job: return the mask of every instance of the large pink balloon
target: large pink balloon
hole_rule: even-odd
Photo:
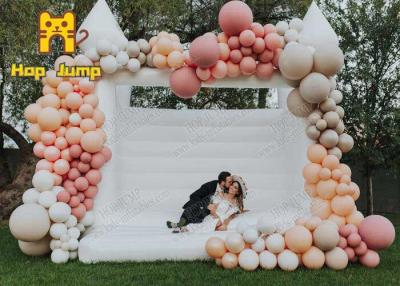
[[[239,35],[243,31],[247,29],[251,29],[251,26],[253,22],[253,14],[251,10],[248,5],[241,1],[230,1],[224,5],[221,9],[219,13],[219,24],[222,30],[226,35],[231,36]]]
[[[189,53],[192,60],[196,65],[202,68],[209,68],[215,65],[219,59],[220,55],[220,48],[216,39],[208,36],[200,36],[191,43]]]
[[[200,90],[201,86],[201,81],[197,76],[194,68],[184,67],[174,71],[170,76],[170,86],[175,95],[182,98],[187,99],[192,97],[197,94]]]
[[[387,248],[394,242],[395,236],[395,230],[393,224],[386,218],[382,216],[378,215],[372,215],[365,218],[361,223],[359,227],[359,233],[362,239],[367,245],[369,249],[375,250],[379,250]]]

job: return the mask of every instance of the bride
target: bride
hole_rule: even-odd
[[[247,188],[243,179],[239,176],[234,175],[232,184],[229,188],[227,192],[218,192],[211,198],[211,204],[207,206],[211,213],[204,218],[203,222],[188,224],[187,226],[180,228],[179,232],[208,232],[217,230],[222,231],[226,230],[229,223],[236,215],[242,213],[244,208],[243,201],[246,195]]]

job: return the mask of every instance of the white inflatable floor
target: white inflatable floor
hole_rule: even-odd
[[[129,92],[123,88],[124,92],[118,92],[119,104],[114,101],[112,93],[102,98],[102,108],[106,111],[107,121],[106,128],[113,151],[113,158],[103,170],[103,178],[95,204],[96,223],[80,242],[79,253],[80,260],[86,263],[105,261],[193,260],[207,258],[204,248],[205,241],[211,236],[216,235],[224,237],[226,232],[172,234],[165,224],[166,220],[178,220],[182,211],[181,207],[188,199],[189,195],[203,183],[217,178],[219,172],[225,170],[243,176],[249,188],[248,196],[245,202],[245,208],[250,211],[232,221],[229,228],[234,229],[237,223],[242,220],[250,224],[256,224],[258,217],[266,213],[274,217],[281,228],[290,223],[297,217],[308,211],[308,200],[303,194],[302,168],[306,162],[305,152],[308,141],[304,134],[305,122],[290,115],[285,109],[267,110],[177,110],[141,109],[128,107]]]

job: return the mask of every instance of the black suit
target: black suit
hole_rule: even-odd
[[[192,223],[201,223],[204,219],[211,212],[207,208],[211,201],[212,196],[215,194],[218,182],[219,181],[215,180],[204,184],[196,191],[190,195],[190,199],[183,207],[184,211],[181,217],[186,220],[187,224]]]

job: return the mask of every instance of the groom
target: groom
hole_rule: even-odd
[[[194,223],[201,223],[207,215],[211,214],[215,214],[215,208],[208,207],[210,203],[213,196],[218,193],[227,191],[231,185],[233,180],[229,172],[221,172],[218,177],[218,180],[211,181],[204,184],[196,191],[190,195],[190,199],[183,207],[184,211],[178,223],[174,223],[170,221],[167,221],[168,228],[174,228],[186,226],[187,224]]]

